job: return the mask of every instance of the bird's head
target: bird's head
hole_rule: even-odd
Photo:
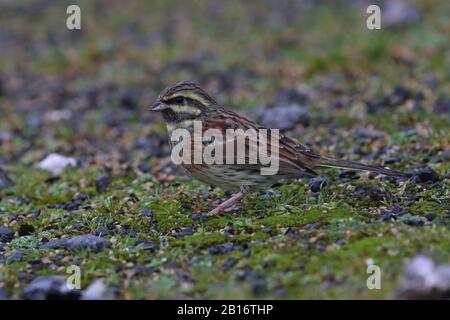
[[[216,110],[218,106],[216,101],[209,96],[204,90],[194,83],[186,81],[182,82],[179,82],[163,90],[151,107],[151,111],[161,112],[166,122],[171,123],[181,122],[187,120],[201,120],[209,115]]]

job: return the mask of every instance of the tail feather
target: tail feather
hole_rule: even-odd
[[[376,166],[368,165],[352,161],[330,158],[326,157],[322,157],[318,165],[320,167],[333,167],[338,168],[353,169],[374,172],[390,176],[396,176],[407,177],[407,175],[401,171],[389,169],[380,166]]]

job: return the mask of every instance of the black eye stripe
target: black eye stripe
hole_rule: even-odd
[[[183,105],[187,103],[188,104],[195,107],[201,109],[206,107],[199,101],[195,99],[188,97],[179,96],[168,100],[167,103],[169,105]]]

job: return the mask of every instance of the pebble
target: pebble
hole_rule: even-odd
[[[25,252],[21,250],[17,249],[7,258],[7,264],[10,264],[14,262],[19,261],[22,259],[25,254]]]
[[[156,252],[160,249],[160,245],[159,244],[155,242],[138,241],[135,243],[136,247],[143,248],[145,252],[146,251],[151,253],[155,253]]]
[[[6,243],[4,242],[9,242],[13,239],[14,235],[14,231],[13,230],[9,228],[4,226],[0,226],[0,242]]]
[[[85,235],[83,235],[77,236],[66,241],[65,246],[69,249],[85,249],[87,248],[95,250],[99,250],[110,245],[110,241],[106,239],[89,234]]]
[[[24,236],[31,235],[35,230],[35,229],[32,225],[24,223],[25,224],[21,224],[18,229],[18,235],[20,236]]]
[[[55,175],[59,175],[63,172],[65,168],[69,166],[74,166],[74,168],[77,164],[75,158],[67,157],[54,153],[50,153],[47,157],[37,164],[37,167],[44,170],[48,171]]]
[[[258,114],[261,124],[262,124],[269,128],[275,129],[286,130],[294,128],[296,125],[301,124],[305,126],[309,125],[310,118],[308,109],[304,106],[296,104],[292,104],[287,106],[279,106],[271,108],[266,107],[259,109]]]
[[[398,290],[398,297],[402,299],[425,299],[429,300],[440,299],[448,299],[450,290],[450,265],[436,266],[432,259],[426,255],[420,254],[411,259],[409,263],[405,266],[404,276]]]
[[[81,300],[110,300],[114,298],[113,294],[104,283],[103,280],[98,279],[92,282],[87,289],[83,292],[81,296]]]
[[[0,169],[0,190],[7,188],[13,185],[14,185],[14,183],[4,171]]]
[[[239,247],[230,242],[228,242],[218,245],[214,245],[208,248],[208,250],[209,254],[213,255],[224,254],[228,253],[234,250],[239,248]]]
[[[195,233],[194,229],[190,228],[185,228],[180,231],[177,231],[173,230],[172,232],[172,236],[176,238],[181,237],[192,235]]]
[[[77,236],[73,238],[67,239],[61,239],[51,240],[43,244],[39,247],[41,250],[63,248],[75,250],[76,249],[91,249],[97,251],[109,246],[110,245],[110,241],[104,238],[103,238],[90,234],[83,235]]]
[[[77,290],[72,290],[68,287],[66,282],[66,278],[61,276],[39,276],[32,281],[23,291],[20,297],[25,300],[46,300],[63,299],[68,300],[79,299],[81,293]]]
[[[430,168],[424,168],[414,173],[414,177],[413,175],[411,182],[421,183],[432,183],[436,182],[440,180],[440,176],[434,171]]]
[[[360,178],[359,173],[353,170],[343,170],[338,176],[340,179],[348,181],[352,180],[356,180]]]
[[[326,176],[319,176],[311,179],[310,179],[308,184],[311,191],[315,193],[318,192],[324,188],[327,184],[329,180],[330,179]]]
[[[223,266],[222,268],[223,272],[225,272],[229,270],[233,267],[238,263],[238,259],[231,258],[227,260],[226,261]]]
[[[154,215],[152,210],[150,209],[143,209],[142,211],[141,209],[139,216],[142,217],[153,217],[153,215]]]
[[[102,193],[106,192],[111,182],[111,178],[108,176],[100,176],[96,178],[96,189],[98,193]]]

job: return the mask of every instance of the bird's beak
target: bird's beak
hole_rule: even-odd
[[[168,106],[160,101],[160,99],[157,99],[152,105],[150,109],[151,111],[158,112],[165,110],[169,107]]]

